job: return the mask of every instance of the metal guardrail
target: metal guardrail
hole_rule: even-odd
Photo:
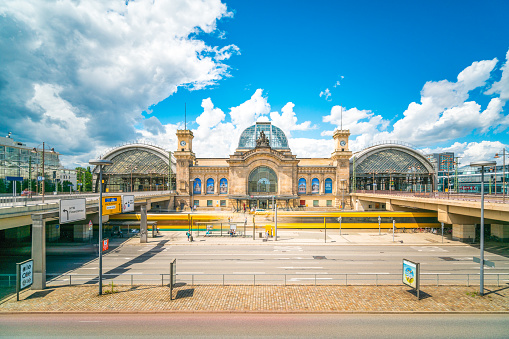
[[[401,283],[401,273],[344,273],[322,274],[228,274],[190,274],[182,273],[176,275],[176,283],[183,283],[193,285],[250,285],[254,286],[259,285],[342,285],[346,286],[353,285],[392,285]],[[435,286],[458,285],[461,281],[467,286],[479,286],[479,273],[421,273],[421,285]],[[124,273],[122,274],[103,274],[103,281],[106,286],[107,281],[125,285],[152,285],[161,283],[161,287],[170,282],[170,273],[148,274],[136,274]],[[47,274],[47,277],[54,276],[48,281],[47,286],[98,284],[98,277],[94,274],[74,274]],[[509,273],[485,273],[485,284],[501,286],[501,283],[509,283]],[[16,282],[16,274],[0,274],[0,286],[14,286]]]
[[[450,200],[469,201],[480,202],[481,198],[481,194],[471,193],[459,193],[451,192],[453,193],[441,192],[414,192],[387,190],[357,190],[354,192],[350,192],[353,194],[357,193],[362,194],[375,194],[379,195],[400,196],[408,197],[425,198],[435,199]],[[505,200],[502,194],[493,195],[495,194],[484,194],[485,203],[492,203],[509,204],[509,195]]]
[[[87,206],[93,204],[97,204],[99,197],[99,193],[89,193],[85,194],[81,194],[67,194],[53,195],[49,194],[45,196],[45,203],[42,205],[42,196],[31,197],[27,196],[9,197],[0,197],[0,208],[4,206],[4,211],[0,211],[1,214],[9,214],[8,207],[26,207],[30,206],[32,207],[31,211],[43,211],[58,208],[59,200],[65,200],[81,198],[87,198]],[[170,194],[172,194],[176,191],[148,191],[146,192],[133,192],[135,196],[135,200],[141,198],[147,198]],[[118,195],[127,194],[131,194],[131,192],[119,192]],[[118,194],[116,192],[109,193],[107,194],[112,195]]]

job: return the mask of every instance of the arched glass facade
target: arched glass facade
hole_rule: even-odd
[[[372,191],[385,190],[428,192],[432,191],[433,187],[433,179],[434,175],[431,164],[421,155],[413,149],[407,147],[387,145],[383,147],[378,147],[371,149],[366,149],[359,159],[352,159],[351,167],[352,175],[352,190],[368,190]]]
[[[249,194],[254,193],[276,193],[278,185],[277,184],[277,176],[275,172],[270,168],[266,166],[261,166],[253,170],[249,176],[248,183],[248,190]]]
[[[262,130],[268,139],[271,148],[278,149],[289,149],[288,145],[288,141],[283,131],[279,128],[275,126],[270,123],[265,123],[257,122],[256,124],[249,127],[243,131],[240,137],[239,142],[238,149],[252,149],[256,147],[256,141],[260,136]]]

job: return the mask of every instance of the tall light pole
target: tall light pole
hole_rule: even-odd
[[[344,179],[339,180],[341,181],[342,193],[342,208],[340,209],[344,210],[345,203],[344,196],[345,186],[345,182],[348,180]]]
[[[194,179],[191,179],[190,182],[191,198],[191,203],[190,205],[191,209],[191,213],[194,209]]]
[[[112,165],[113,163],[111,160],[97,159],[95,160],[90,160],[89,163],[90,165],[99,166],[99,219],[99,249],[99,295],[102,295],[102,193],[103,189],[102,184],[102,170],[103,166]]]
[[[505,163],[506,153],[506,149],[504,148],[502,153],[503,161],[503,183],[502,187],[503,197],[503,201],[505,204],[505,185],[506,187],[505,180]],[[498,153],[496,153],[494,157],[494,158],[498,158],[500,157]]]
[[[131,166],[131,192],[133,192],[133,176],[132,178],[133,169],[137,169],[137,167],[135,167]]]
[[[43,150],[39,151],[39,146],[42,144],[40,144],[36,147],[32,149],[32,153],[36,153],[37,154],[40,152],[42,152],[42,179],[43,177],[42,184],[42,203],[44,203],[45,193],[45,152],[46,154],[45,146],[45,142],[43,142],[42,145],[42,149]],[[55,153],[54,148],[51,148],[49,152],[51,153]]]
[[[476,162],[469,163],[471,167],[481,167],[481,218],[480,241],[480,295],[483,296],[484,294],[484,167],[488,167],[496,165],[496,162],[492,161],[480,161]]]

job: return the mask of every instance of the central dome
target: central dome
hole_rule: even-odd
[[[241,135],[239,140],[238,149],[254,149],[256,146],[256,140],[260,137],[260,133],[263,131],[266,137],[268,138],[270,147],[274,149],[280,149],[289,150],[288,141],[283,131],[279,128],[273,125],[269,122],[257,122],[256,124],[249,127],[244,130]]]

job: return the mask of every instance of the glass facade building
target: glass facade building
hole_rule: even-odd
[[[268,138],[270,147],[275,149],[282,150],[289,150],[288,141],[283,131],[279,127],[275,126],[268,122],[266,123],[262,122],[258,122],[254,125],[249,127],[243,131],[241,135],[239,140],[238,149],[254,149],[256,146],[256,140],[260,137],[262,130],[267,138]]]

